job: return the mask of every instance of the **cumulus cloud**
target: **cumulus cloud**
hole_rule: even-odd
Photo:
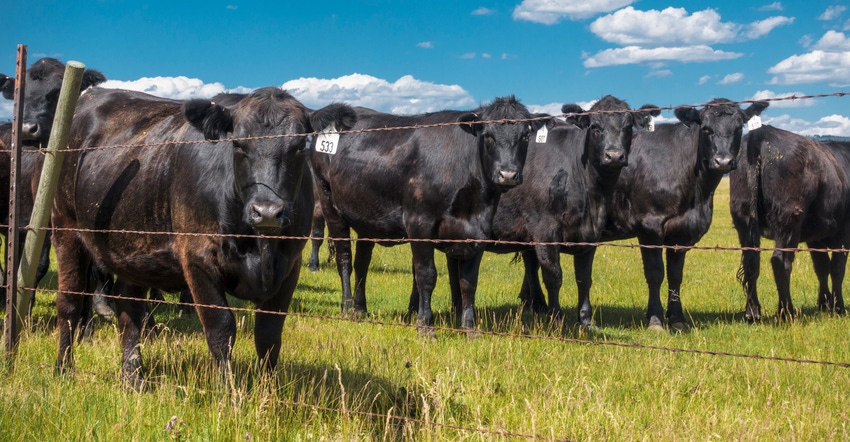
[[[850,51],[850,39],[844,33],[831,30],[826,32],[822,38],[812,47],[812,49],[830,52],[846,52]]]
[[[610,12],[631,4],[635,0],[598,0],[594,1],[580,0],[525,0],[513,10],[513,16],[514,20],[522,20],[549,25],[555,24],[564,19],[575,20],[587,19],[602,13]]]
[[[685,63],[692,62],[706,62],[739,58],[744,54],[713,49],[708,46],[700,45],[687,47],[668,47],[646,48],[631,46],[620,48],[606,49],[586,58],[583,63],[584,67],[588,68],[665,61],[676,61]]]
[[[689,14],[686,9],[669,7],[663,10],[654,10],[640,11],[630,6],[595,20],[590,26],[590,30],[605,41],[622,45],[636,45],[644,47],[660,47],[672,45],[682,46],[693,45],[709,45],[719,43],[726,43],[763,36],[779,25],[791,23],[793,19],[779,16],[770,18],[744,26],[736,23],[722,21],[720,16],[713,8]]]
[[[793,55],[785,59],[768,69],[768,73],[775,75],[768,83],[773,84],[793,84],[824,83],[834,87],[843,87],[850,86],[850,40],[842,32],[829,31],[813,46],[813,50],[805,54]]]
[[[424,41],[417,44],[417,47],[428,49],[430,49],[434,47],[434,45],[432,42],[428,41]]]
[[[840,115],[831,115],[820,118],[818,121],[812,122],[795,118],[786,114],[773,118],[765,118],[764,123],[805,136],[825,135],[850,137],[850,118]]]
[[[104,88],[133,90],[147,93],[158,97],[182,100],[198,98],[209,98],[217,94],[226,92],[245,93],[251,92],[252,89],[240,86],[233,89],[226,89],[223,84],[217,82],[208,84],[199,79],[182,76],[176,77],[144,77],[137,80],[126,81],[114,80],[108,80],[100,85]]]
[[[733,73],[727,75],[722,79],[716,84],[724,85],[733,84],[741,81],[744,77],[743,73],[737,72],[739,73]]]
[[[821,15],[817,17],[819,21],[820,20],[824,20],[826,21],[836,19],[841,16],[843,12],[847,10],[846,6],[839,5],[835,5],[827,8]]]
[[[814,99],[787,99],[791,97],[799,97],[809,95],[802,92],[792,92],[776,93],[770,90],[759,90],[749,100],[767,100],[784,98],[784,100],[770,102],[770,109],[783,108],[798,108],[815,106],[818,102]]]
[[[4,121],[11,120],[14,112],[14,102],[9,100],[0,100],[0,121]]]
[[[712,76],[710,75],[706,75],[699,78],[697,83],[698,85],[702,85],[705,84],[711,80]]]
[[[471,15],[491,15],[495,14],[496,11],[492,9],[488,8],[482,6],[472,11]]]
[[[282,88],[287,90],[295,97],[309,107],[318,108],[333,102],[344,102],[354,105],[397,114],[414,114],[445,109],[461,109],[474,107],[477,103],[468,92],[458,85],[446,85],[418,80],[408,74],[393,82],[367,75],[356,73],[332,79],[301,78],[283,83]]]

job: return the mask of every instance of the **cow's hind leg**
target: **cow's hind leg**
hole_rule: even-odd
[[[590,291],[593,283],[592,276],[592,271],[596,248],[594,247],[583,253],[576,254],[574,257],[574,266],[575,278],[578,291],[578,319],[582,327],[593,327],[593,312],[590,297]]]
[[[118,326],[121,334],[122,356],[121,378],[129,386],[137,390],[142,390],[144,379],[142,371],[142,360],[139,342],[147,311],[145,300],[147,289],[143,287],[124,283],[120,278],[115,281],[114,293],[119,297],[115,299]]]
[[[771,263],[778,292],[778,307],[777,314],[780,319],[792,319],[796,314],[790,293],[790,278],[794,257],[794,251],[789,251],[775,250],[771,258]],[[778,249],[791,248],[796,248],[797,244],[791,245],[781,245],[777,243],[776,246]]]
[[[837,314],[844,314],[845,310],[843,298],[842,287],[843,281],[845,274],[848,255],[847,252],[840,252],[834,251],[832,253],[831,266],[830,270],[833,290],[833,303],[830,309]]]
[[[830,268],[830,259],[827,251],[814,250],[814,248],[820,249],[819,245],[810,244],[811,248],[810,253],[814,269],[818,282],[818,291],[817,300],[818,306],[821,311],[831,311],[834,305],[834,300],[833,295],[829,288]]]
[[[522,286],[519,297],[526,307],[530,307],[534,312],[539,313],[548,312],[547,302],[544,296],[538,275],[538,271],[540,266],[535,250],[526,250],[521,253],[524,269],[524,277]]]
[[[354,259],[355,286],[353,303],[354,311],[358,314],[367,314],[366,288],[367,278],[369,268],[372,258],[375,243],[370,241],[357,241],[356,246],[356,251]]]

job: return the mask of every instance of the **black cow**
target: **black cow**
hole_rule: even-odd
[[[807,243],[819,283],[818,304],[822,310],[843,313],[845,309],[842,292],[847,256],[846,250],[850,245],[850,143],[833,141],[820,142],[780,129],[766,125],[752,131],[745,136],[739,157],[739,168],[730,174],[730,207],[733,220],[742,248],[756,248],[760,247],[760,236],[775,240],[776,249],[770,258],[778,294],[778,314],[780,318],[793,316],[795,312],[790,294],[790,277],[796,249],[801,241]],[[743,250],[739,278],[745,289],[747,297],[745,314],[748,320],[757,321],[761,319],[761,309],[757,294],[757,281],[760,270],[760,254],[758,250]],[[832,290],[828,289],[830,276],[832,280]],[[831,259],[827,249],[833,249]]]
[[[544,282],[549,293],[548,311],[557,316],[561,315],[559,296],[562,279],[559,252],[573,254],[576,282],[579,288],[579,319],[585,327],[591,325],[592,317],[589,296],[595,247],[583,245],[565,247],[549,244],[530,246],[515,243],[597,242],[600,238],[605,224],[607,207],[621,168],[627,164],[632,138],[632,127],[646,128],[651,116],[660,114],[658,109],[631,113],[629,105],[613,96],[605,96],[586,113],[576,104],[562,106],[562,112],[570,114],[566,123],[552,124],[545,142],[530,141],[525,173],[525,184],[506,194],[501,199],[494,219],[493,238],[511,244],[488,244],[486,250],[499,253],[521,252],[525,266],[523,293],[533,292],[537,300],[543,299],[537,271],[542,265]],[[452,283],[453,303],[459,309],[458,286]],[[538,311],[546,310],[545,300],[529,306]],[[410,308],[419,300],[414,286]],[[453,280],[454,272],[449,268],[449,275]],[[647,104],[642,109],[655,107]]]
[[[117,276],[115,290],[124,297],[116,303],[122,339],[122,377],[137,387],[141,382],[141,356],[138,344],[145,308],[141,301],[148,286],[170,291],[190,289],[195,303],[211,307],[196,308],[212,355],[218,367],[227,372],[236,331],[233,312],[217,308],[226,306],[225,293],[255,302],[260,311],[286,312],[297,282],[305,240],[280,239],[276,236],[305,236],[309,232],[313,190],[306,170],[306,136],[316,127],[350,128],[356,116],[349,106],[335,104],[312,113],[286,92],[277,88],[262,88],[228,106],[206,100],[176,101],[131,91],[95,89],[80,98],[69,144],[73,148],[97,146],[151,144],[155,145],[71,152],[66,155],[53,212],[54,238],[59,273],[58,314],[59,344],[58,367],[61,373],[72,365],[72,338],[80,320],[87,277],[88,260]],[[255,346],[262,365],[269,369],[275,366],[279,355],[284,316],[272,313],[256,313]]]
[[[603,237],[604,241],[637,237],[641,249],[644,271],[649,290],[647,313],[649,329],[663,330],[664,309],[661,303],[660,290],[665,271],[661,246],[693,246],[707,231],[711,222],[713,207],[713,194],[723,175],[734,169],[744,124],[768,106],[765,102],[755,102],[745,110],[725,99],[714,99],[700,110],[690,107],[675,108],[674,114],[682,123],[657,125],[653,132],[639,132],[634,135],[629,166],[623,169],[614,191],[611,210]],[[670,326],[676,329],[687,328],[680,295],[686,249],[667,248],[668,303],[667,316]]]
[[[613,96],[605,96],[586,113],[577,105],[564,105],[561,112],[568,113],[567,121],[550,130],[545,143],[530,142],[525,171],[525,183],[502,197],[493,222],[493,238],[502,241],[543,243],[574,242],[579,243],[596,242],[601,238],[611,197],[622,168],[629,163],[633,126],[645,130],[651,116],[661,112],[657,109],[631,113],[629,105]],[[554,315],[561,316],[559,296],[562,280],[560,253],[574,254],[575,281],[578,287],[578,317],[583,326],[589,326],[593,322],[589,296],[595,247],[586,245],[564,247],[542,244],[531,246],[513,245],[488,245],[486,250],[500,252],[522,252],[525,269],[524,290],[531,290],[535,297],[543,298],[537,272],[541,267],[543,280],[548,292],[548,311]],[[541,304],[531,306],[539,311],[546,308]],[[646,104],[643,109],[656,107]]]
[[[438,240],[486,240],[490,238],[494,211],[502,192],[521,183],[529,136],[543,124],[545,120],[525,121],[533,117],[515,97],[505,97],[472,111],[444,111],[412,116],[397,116],[357,107],[358,121],[355,129],[387,128],[392,129],[341,134],[336,155],[320,153],[321,145],[312,151],[312,163],[330,238],[349,238],[351,228],[359,234],[356,249],[354,297],[350,283],[352,264],[351,244],[348,240],[335,240],[337,268],[342,282],[342,310],[366,312],[365,284],[374,244],[370,239],[425,240],[411,242],[415,282],[421,295],[417,323],[425,327],[433,325],[431,298],[437,276],[434,260],[435,248],[446,253],[449,265],[458,268],[463,301],[462,323],[467,329],[474,326],[474,297],[484,244],[472,242],[432,242]],[[415,125],[437,125],[433,127],[414,129]],[[423,327],[422,334],[433,333]]]
[[[57,106],[65,71],[65,64],[54,58],[42,58],[31,65],[26,71],[27,77],[23,100],[23,111],[21,141],[21,174],[17,180],[20,184],[19,215],[19,252],[23,252],[26,227],[29,223],[44,157],[37,149],[47,147]],[[0,201],[9,201],[10,181],[10,170],[11,124],[3,122],[0,126],[0,144],[4,144],[0,152]],[[41,253],[35,280],[35,286],[47,274],[49,264],[50,234],[48,231]],[[83,71],[80,92],[106,81],[105,76],[97,70],[87,69]],[[0,91],[5,99],[14,100],[15,78],[0,74]],[[7,237],[9,220],[8,204],[0,204],[0,222],[4,225],[0,233]],[[5,285],[5,271],[0,270],[0,281]],[[5,301],[6,290],[3,286],[0,290]],[[4,248],[4,258],[8,253],[7,243]]]

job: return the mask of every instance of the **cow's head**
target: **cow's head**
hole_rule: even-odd
[[[65,71],[65,64],[54,58],[42,58],[29,67],[26,77],[21,139],[23,144],[47,146],[58,102]],[[106,81],[106,77],[98,71],[86,68],[83,73],[80,91],[99,84]],[[6,99],[14,99],[15,79],[4,75],[0,74],[0,90]]]
[[[504,191],[522,183],[522,174],[527,152],[529,137],[549,120],[541,119],[529,121],[532,117],[528,109],[512,96],[495,99],[493,103],[463,115],[459,119],[461,128],[476,137],[484,171],[488,180]]]
[[[295,203],[299,194],[308,155],[306,142],[308,134],[325,128],[333,122],[338,130],[350,129],[356,121],[356,115],[351,107],[343,104],[332,104],[313,113],[285,91],[274,87],[267,87],[236,99],[231,95],[222,101],[228,106],[210,100],[189,100],[184,105],[185,118],[195,127],[203,132],[206,139],[226,141],[232,145],[234,182],[236,194],[244,206],[242,220],[260,234],[278,235],[295,220]]]
[[[566,121],[582,129],[586,129],[585,152],[592,163],[603,167],[618,170],[628,164],[628,157],[631,147],[633,127],[642,130],[646,129],[652,116],[660,115],[660,110],[652,105],[643,105],[640,111],[632,111],[627,103],[611,95],[607,95],[595,103],[589,111],[584,111],[578,104],[565,104],[562,108],[562,112],[567,114]]]
[[[710,171],[721,173],[727,173],[737,167],[736,160],[740,148],[743,126],[754,116],[759,115],[770,104],[766,102],[755,102],[744,110],[737,105],[726,99],[719,98],[711,101],[700,110],[690,107],[681,107],[674,109],[675,116],[683,123],[688,126],[699,130],[698,150],[701,166]]]

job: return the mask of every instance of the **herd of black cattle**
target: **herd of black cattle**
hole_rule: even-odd
[[[471,111],[443,111],[407,117],[337,103],[311,111],[279,87],[261,88],[250,94],[223,94],[208,100],[175,101],[132,91],[98,88],[105,78],[100,72],[86,69],[52,212],[52,241],[58,266],[57,324],[59,336],[58,368],[65,371],[73,364],[71,345],[91,311],[92,296],[80,295],[111,282],[122,339],[122,375],[133,385],[142,381],[139,341],[145,315],[143,299],[149,289],[190,292],[215,362],[227,368],[236,332],[235,316],[226,308],[225,293],[256,303],[255,346],[262,365],[276,366],[285,314],[299,279],[302,251],[314,224],[323,236],[322,215],[334,244],[344,312],[366,312],[366,280],[374,244],[408,243],[412,251],[413,288],[409,306],[423,334],[432,334],[431,295],[436,283],[435,249],[446,253],[453,306],[464,328],[475,328],[474,301],[482,253],[521,253],[526,268],[521,301],[533,310],[560,316],[561,253],[573,254],[580,325],[593,326],[590,292],[595,247],[587,243],[637,237],[649,292],[647,311],[648,328],[664,329],[665,315],[659,292],[666,272],[662,255],[666,249],[668,288],[666,320],[670,328],[688,327],[679,296],[687,247],[695,244],[710,228],[714,192],[724,174],[730,176],[732,217],[744,250],[739,277],[747,293],[746,316],[756,322],[761,316],[756,289],[761,236],[777,241],[771,260],[779,295],[779,316],[795,314],[788,283],[796,246],[808,243],[819,282],[818,305],[824,310],[843,313],[842,282],[848,253],[840,250],[850,244],[850,143],[820,142],[766,125],[742,135],[745,124],[769,105],[758,101],[745,108],[720,98],[700,108],[675,108],[678,123],[649,126],[660,111],[650,104],[634,110],[621,100],[607,95],[587,111],[574,104],[562,106],[566,121],[528,111],[515,97],[503,97]],[[23,124],[23,212],[28,215],[43,158],[32,152],[47,145],[65,66],[45,57],[27,70]],[[3,155],[1,192],[7,192],[11,123],[0,126]],[[0,74],[0,89],[11,99],[15,79]],[[360,239],[352,256],[350,237],[352,228]],[[49,254],[44,250],[41,273],[45,273]],[[90,146],[120,146],[116,148],[84,150]]]

